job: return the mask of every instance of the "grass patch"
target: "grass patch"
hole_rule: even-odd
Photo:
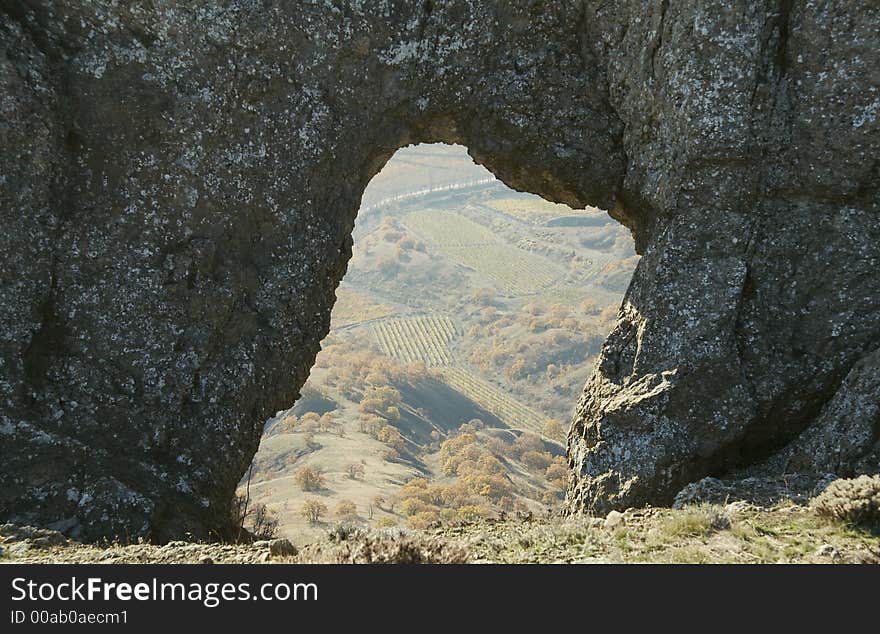
[[[717,507],[709,505],[701,505],[696,507],[688,507],[679,512],[668,515],[660,528],[662,534],[670,538],[686,538],[703,537],[717,531],[730,528],[731,524],[729,518]]]

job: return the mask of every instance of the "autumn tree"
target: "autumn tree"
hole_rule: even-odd
[[[391,420],[396,420],[400,418],[399,405],[401,401],[401,395],[399,391],[392,387],[384,385],[377,387],[371,387],[367,388],[361,400],[359,408],[362,413],[372,413]]]
[[[365,466],[361,463],[354,462],[349,464],[345,467],[345,471],[347,474],[349,479],[355,480],[359,479],[363,479],[365,475]]]
[[[358,518],[357,506],[351,499],[342,499],[337,504],[334,510],[336,517],[341,520],[352,520]]]
[[[313,498],[307,498],[303,504],[301,511],[301,515],[309,524],[315,524],[319,522],[321,517],[327,513],[328,509],[326,505],[320,500]]]
[[[503,440],[502,438],[492,437],[485,442],[486,449],[498,457],[506,457],[510,451],[511,445]]]
[[[399,452],[403,450],[405,445],[405,441],[399,431],[394,427],[390,425],[386,425],[379,431],[378,440]]]
[[[298,423],[298,418],[294,415],[286,415],[280,418],[271,426],[266,435],[269,436],[274,436],[280,434],[292,433],[295,429]]]
[[[319,429],[320,419],[320,415],[315,412],[306,412],[300,417],[298,427],[305,432],[314,432]]]
[[[318,426],[319,430],[323,433],[327,433],[331,431],[336,425],[333,413],[331,412],[327,412],[321,415],[318,421]]]
[[[322,489],[324,485],[324,479],[320,469],[306,466],[297,470],[294,475],[294,480],[303,491],[316,491]]]

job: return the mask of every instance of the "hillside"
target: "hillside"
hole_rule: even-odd
[[[320,538],[333,523],[423,528],[454,520],[492,517],[502,511],[541,512],[559,505],[567,474],[564,444],[569,415],[612,321],[636,260],[628,232],[599,209],[576,210],[508,189],[471,161],[462,147],[422,145],[398,151],[366,191],[354,233],[354,252],[331,315],[332,326],[298,403],[267,422],[259,451],[239,490],[251,510],[263,506],[278,520],[280,533],[298,540]],[[318,515],[303,516],[306,501]]]

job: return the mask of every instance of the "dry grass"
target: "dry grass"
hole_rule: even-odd
[[[804,506],[782,505],[769,510],[734,504],[728,506],[702,505],[677,510],[665,509],[628,510],[624,515],[624,524],[606,530],[603,520],[591,518],[543,519],[526,522],[487,522],[461,527],[441,529],[434,534],[466,546],[474,562],[524,563],[880,563],[880,540],[877,536],[819,516]]]
[[[142,544],[101,547],[73,544],[36,543],[23,547],[21,542],[4,543],[5,561],[37,563],[69,562],[196,563],[207,559],[218,563],[647,563],[880,563],[880,538],[875,534],[822,516],[805,506],[781,505],[768,510],[733,503],[727,506],[707,505],[682,509],[647,509],[626,511],[623,523],[606,529],[602,519],[549,517],[534,519],[485,520],[424,531],[393,529],[365,529],[347,526],[324,530],[310,543],[300,547],[296,556],[273,556],[268,542],[246,545],[172,543],[163,547]]]

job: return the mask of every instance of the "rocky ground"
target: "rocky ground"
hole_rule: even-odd
[[[613,511],[605,518],[511,517],[416,532],[396,529],[365,531],[336,528],[325,539],[298,547],[283,539],[260,541],[249,544],[209,544],[174,541],[161,546],[145,544],[95,546],[70,542],[56,532],[8,525],[0,526],[1,563],[517,563],[880,563],[880,533],[821,516],[807,505],[781,504],[769,508],[736,501],[726,505],[701,504],[678,509],[631,509],[621,513]]]

